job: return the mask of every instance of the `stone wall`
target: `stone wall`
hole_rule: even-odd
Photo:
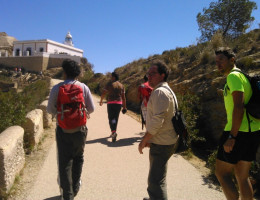
[[[22,127],[18,126],[14,126],[7,128],[5,131],[0,134],[0,188],[0,197],[6,194],[11,188],[15,180],[16,175],[18,175],[24,166],[25,160],[25,155],[23,146],[23,142],[24,130]]]
[[[43,133],[43,111],[40,109],[35,109],[27,114],[26,117],[26,122],[21,126],[23,127],[25,131],[24,140],[26,145],[28,145],[28,147],[32,148],[38,144]]]
[[[15,67],[19,68],[21,67],[28,71],[37,72],[43,71],[49,68],[57,67],[61,66],[62,63],[64,59],[69,59],[67,58],[74,60],[79,63],[80,63],[80,57],[76,56],[62,55],[57,55],[56,57],[54,56],[33,56],[13,57],[0,57],[0,64],[2,64],[6,66],[15,68]]]
[[[2,64],[11,67],[21,67],[28,71],[38,72],[47,69],[47,66],[42,65],[45,63],[46,63],[46,58],[48,61],[48,59],[49,58],[39,57],[31,57],[27,56],[29,57],[0,57],[0,64]],[[47,60],[47,64],[48,62]]]

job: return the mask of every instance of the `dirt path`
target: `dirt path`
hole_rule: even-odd
[[[89,131],[86,143],[85,152],[85,160],[82,177],[82,187],[75,200],[139,200],[146,196],[147,178],[149,165],[148,156],[148,149],[145,149],[143,155],[139,154],[137,148],[143,134],[140,123],[129,116],[120,114],[118,129],[118,141],[115,143],[111,143],[111,139],[107,137],[110,135],[105,104],[101,108],[98,104],[99,99],[94,97],[96,109],[87,123]],[[59,200],[59,189],[57,183],[57,174],[56,145],[54,141],[54,125],[51,129],[47,130],[45,140],[42,145],[42,155],[38,153],[39,160],[27,165],[33,165],[31,169],[31,175],[27,182],[23,180],[30,174],[30,167],[26,166],[25,171],[26,176],[21,178],[23,183],[20,186],[20,195],[18,191],[15,195],[10,197],[10,199],[23,200]],[[203,200],[207,199],[214,200],[220,200],[225,199],[222,193],[215,188],[214,185],[210,184],[203,174],[187,161],[178,155],[175,155],[169,160],[167,181],[168,183],[168,195],[170,200]]]

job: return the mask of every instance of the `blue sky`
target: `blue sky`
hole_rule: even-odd
[[[204,7],[208,7],[213,0],[76,0],[72,1],[66,0],[1,0],[0,25],[0,32],[5,32],[9,35],[14,37],[18,40],[26,40],[49,39],[59,42],[63,42],[68,31],[70,31],[73,38],[74,46],[84,50],[84,55],[94,66],[94,71],[104,73],[109,72],[130,62],[156,54],[160,54],[165,50],[175,49],[177,47],[185,47],[192,44],[196,44],[200,34],[196,20],[196,16]],[[251,29],[258,28],[260,21],[260,13],[258,9],[253,12],[256,21],[252,24]],[[260,7],[258,0],[256,0],[258,8]]]

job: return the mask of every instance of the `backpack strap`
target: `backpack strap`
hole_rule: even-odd
[[[164,86],[159,86],[165,88],[169,91],[171,91],[169,92],[173,95],[175,106],[176,110],[175,108],[175,113],[177,113],[178,109],[178,105],[176,96],[175,95],[172,90],[168,87]]]

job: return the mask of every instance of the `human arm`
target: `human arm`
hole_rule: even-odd
[[[99,105],[102,106],[103,104],[103,100],[105,97],[107,93],[107,90],[103,90],[100,101]]]
[[[125,89],[123,89],[122,92],[122,97],[123,109],[127,110],[126,109],[126,100],[125,93]]]
[[[143,149],[146,147],[150,146],[150,143],[148,141],[154,136],[152,135],[148,132],[147,131],[142,140],[139,144],[138,149],[140,154],[143,154]]]
[[[57,99],[58,95],[59,87],[58,85],[55,85],[52,89],[50,93],[47,107],[47,112],[51,114],[52,114],[53,118],[57,113]]]
[[[84,88],[85,92],[84,90],[85,95],[84,97],[86,108],[88,112],[88,114],[92,113],[92,111],[93,113],[95,108],[91,92],[89,88],[85,85]]]
[[[244,113],[244,93],[240,91],[234,91],[232,94],[234,106],[232,116],[232,127],[230,133],[233,137],[236,137],[242,122],[243,117]],[[231,151],[232,151],[235,144],[235,138],[228,138],[224,145],[224,150],[229,153]]]

